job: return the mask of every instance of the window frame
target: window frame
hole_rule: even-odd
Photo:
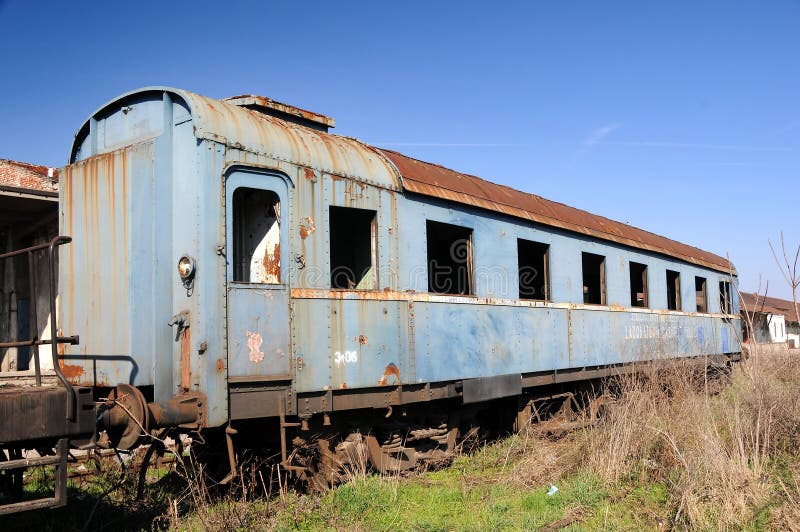
[[[288,268],[289,260],[290,237],[289,232],[291,220],[290,206],[290,187],[291,181],[285,174],[275,171],[235,164],[228,167],[224,173],[224,242],[222,248],[217,251],[225,257],[225,281],[230,289],[242,289],[267,290],[280,292],[286,290],[290,286],[291,278]],[[236,190],[242,187],[274,192],[278,197],[282,207],[282,222],[280,226],[280,258],[282,267],[281,284],[273,284],[251,283],[234,281],[233,240],[233,195]]]
[[[582,296],[583,304],[588,305],[603,306],[607,306],[607,279],[606,256],[584,251],[581,253],[582,289],[586,287],[586,271],[584,267],[584,259],[588,257],[598,257],[601,259],[599,263],[600,301],[599,303],[587,302],[586,300],[588,291],[583,291]]]
[[[286,274],[283,270],[283,245],[286,230],[281,211],[284,199],[279,191],[269,187],[258,186],[251,183],[239,183],[232,189],[230,199],[231,203],[230,210],[231,221],[230,230],[230,236],[233,247],[231,254],[233,258],[230,262],[230,267],[228,275],[229,282],[233,284],[261,287],[281,287],[286,285],[285,279]],[[242,250],[244,245],[240,238],[244,229],[240,224],[242,219],[238,213],[243,212],[244,206],[238,206],[238,193],[245,190],[253,191],[259,193],[270,194],[278,201],[272,205],[278,205],[276,212],[276,219],[278,235],[278,250],[279,248],[277,282],[255,281],[246,280],[239,278],[241,274],[239,260],[239,254]],[[248,278],[251,273],[248,267]],[[253,261],[251,255],[249,261]]]
[[[629,290],[631,298],[631,308],[650,308],[649,293],[649,269],[647,264],[637,262],[633,261],[629,261],[629,279],[630,283]],[[642,305],[635,304],[634,299],[636,295],[633,290],[633,283],[634,275],[633,264],[641,268],[642,281],[644,301]]]
[[[351,211],[360,211],[363,213],[372,213],[372,217],[370,221],[370,274],[372,278],[372,286],[369,288],[358,288],[357,286],[350,288],[333,287],[333,282],[329,282],[331,290],[337,290],[367,292],[380,290],[380,277],[378,273],[378,211],[374,209],[367,209],[355,207],[336,205],[330,204],[328,208],[328,254],[330,273],[330,281],[332,281],[334,267],[332,263],[333,252],[332,249],[334,244],[332,236],[333,232],[331,229],[332,218],[331,214],[335,209],[340,212]]]
[[[466,297],[476,297],[474,258],[474,229],[471,227],[426,218],[425,225],[425,232],[426,250],[425,259],[427,278],[427,285],[428,293],[440,295]],[[465,280],[468,286],[467,293],[436,291],[432,290],[431,269],[431,248],[430,235],[431,225],[451,227],[463,231],[468,232],[468,238],[466,238],[467,256],[464,264],[467,270]]]
[[[732,283],[727,280],[723,279],[719,281],[719,295],[720,313],[726,315],[732,315],[733,311],[732,291]]]
[[[681,272],[674,270],[666,269],[667,300],[667,309],[671,311],[681,312],[683,307],[682,303],[681,288]],[[670,308],[670,294],[673,289],[674,291],[674,308]],[[674,274],[674,279],[670,280],[670,274]],[[671,288],[670,284],[674,284]]]
[[[526,301],[552,302],[550,276],[550,244],[521,238],[517,238],[517,266],[518,288],[518,299]],[[537,246],[545,248],[543,254],[544,298],[530,297],[523,297],[520,279],[522,275],[522,270],[523,266],[529,266],[521,264],[520,246]]]
[[[707,277],[695,276],[695,306],[696,312],[701,313],[709,313],[708,296],[708,286]],[[697,295],[700,291],[697,290],[697,286],[698,280],[702,281],[703,310],[701,310],[697,304]]]

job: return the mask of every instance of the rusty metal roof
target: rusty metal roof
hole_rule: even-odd
[[[727,259],[711,253],[638,228],[531,194],[493,183],[472,175],[459,172],[434,164],[421,161],[388,149],[380,149],[394,164],[402,177],[404,189],[410,192],[471,205],[539,223],[671,256],[691,263],[727,273],[735,271]]]
[[[186,91],[174,91],[185,100],[190,107],[195,126],[195,136],[221,142],[231,147],[242,149],[287,162],[310,167],[343,177],[347,177],[392,190],[401,190],[401,182],[390,162],[381,154],[355,139],[331,134],[306,127],[255,111]]]
[[[793,301],[786,300],[773,297],[769,297],[755,293],[751,293],[741,292],[741,296],[742,310],[752,313],[766,313],[778,315],[783,315],[787,321],[793,322],[797,323],[797,318]]]

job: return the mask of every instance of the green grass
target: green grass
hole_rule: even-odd
[[[362,529],[367,530],[534,530],[554,524],[567,530],[637,530],[654,527],[667,520],[667,516],[660,516],[666,497],[666,488],[660,484],[645,484],[623,493],[620,488],[610,491],[603,486],[599,479],[587,472],[580,472],[559,483],[557,492],[551,496],[547,494],[550,486],[547,482],[533,489],[498,481],[491,468],[482,471],[473,469],[467,476],[460,467],[455,466],[443,471],[405,478],[366,476],[339,487],[320,499],[312,511],[299,513],[291,504],[276,514],[276,530]]]
[[[243,505],[228,501],[219,502],[199,514],[191,515],[181,523],[181,530],[199,530],[225,523],[229,530],[273,528],[277,530],[416,530],[427,531],[458,530],[535,530],[550,526],[554,529],[575,530],[631,530],[652,529],[668,523],[670,516],[665,513],[668,492],[665,484],[645,480],[624,482],[610,488],[591,472],[582,470],[557,482],[558,492],[548,495],[551,483],[544,478],[539,482],[510,482],[507,473],[516,464],[508,448],[519,443],[516,436],[483,448],[471,455],[460,455],[451,466],[438,471],[402,476],[363,475],[320,496],[290,493],[270,504]]]

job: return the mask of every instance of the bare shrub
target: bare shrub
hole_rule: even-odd
[[[800,491],[796,475],[777,492],[776,458],[787,455],[796,455],[800,446],[800,366],[788,356],[762,353],[756,343],[751,351],[751,357],[711,380],[706,366],[695,361],[644,364],[637,373],[618,377],[608,382],[604,416],[595,425],[557,441],[539,435],[535,426],[517,436],[516,448],[512,453],[519,458],[506,476],[513,482],[533,486],[554,483],[579,470],[591,472],[611,487],[632,482],[660,482],[667,486],[669,511],[676,525],[702,529],[737,528],[747,525],[758,512],[778,497],[782,502],[776,518],[784,528],[797,527],[800,522]]]
[[[507,471],[506,479],[517,485],[529,487],[537,487],[553,483],[576,471],[581,467],[582,457],[580,446],[568,444],[570,436],[565,440],[553,441],[533,425],[523,430],[517,437],[516,445],[512,444],[507,453],[506,462],[513,464]]]

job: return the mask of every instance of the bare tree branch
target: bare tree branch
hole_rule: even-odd
[[[781,253],[784,261],[780,260],[777,252],[771,240],[768,240],[774,259],[784,278],[791,288],[795,315],[795,322],[800,324],[800,311],[798,307],[798,300],[797,293],[800,286],[800,274],[798,274],[798,263],[800,259],[800,245],[798,245],[794,255],[794,261],[789,259],[790,254],[787,248],[783,231],[780,232]]]

